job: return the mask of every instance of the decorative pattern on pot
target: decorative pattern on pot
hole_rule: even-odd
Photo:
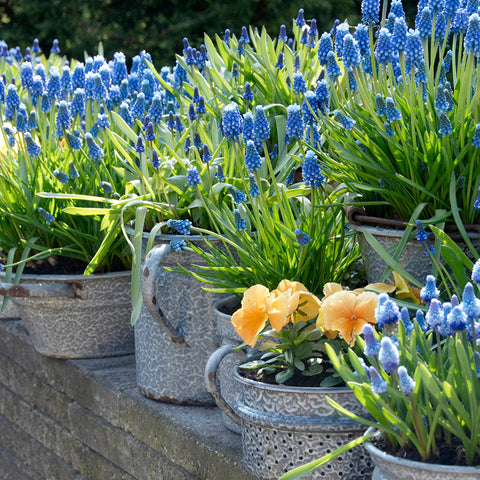
[[[274,480],[294,468],[319,458],[352,440],[363,433],[365,427],[337,413],[325,400],[326,394],[348,409],[365,414],[350,388],[295,387],[262,383],[244,378],[235,370],[233,374],[241,389],[233,410],[241,423],[242,443],[245,463],[258,477],[267,480]],[[327,479],[331,480],[367,478],[372,469],[370,459],[363,448],[357,447],[305,477],[307,479]],[[223,404],[219,403],[219,408],[224,408]]]
[[[86,277],[82,275],[23,275],[21,284],[0,284],[0,294],[11,296],[17,311],[31,337],[35,349],[44,355],[59,358],[87,358],[129,354],[134,353],[134,337],[130,322],[131,309],[130,290],[131,277],[130,271],[104,274],[97,274]]]
[[[375,446],[371,442],[367,442],[364,448],[368,451],[375,466],[372,480],[478,480],[480,477],[480,466],[475,467],[442,465],[414,461],[401,458],[390,455]],[[373,429],[368,430],[370,433]]]
[[[205,379],[207,390],[214,398],[216,403],[224,401],[226,404],[222,410],[222,417],[226,427],[231,431],[238,434],[241,433],[239,422],[236,416],[232,413],[228,414],[225,412],[231,412],[240,390],[240,384],[233,379],[232,370],[245,361],[245,352],[233,350],[243,342],[241,338],[236,332],[231,322],[231,314],[224,313],[225,309],[231,309],[237,307],[239,303],[238,297],[231,296],[217,302],[214,307],[214,314],[216,319],[218,332],[222,340],[222,344],[210,357],[207,363],[205,371]]]
[[[156,247],[148,254],[143,268],[142,283],[142,292],[145,304],[150,316],[142,314],[135,324],[137,379],[137,386],[143,394],[151,398],[171,403],[194,405],[206,405],[214,403],[207,391],[204,380],[204,371],[208,358],[220,343],[213,311],[213,303],[219,299],[218,295],[202,290],[206,285],[190,276],[165,270],[164,267],[175,267],[179,264],[187,266],[200,263],[200,258],[196,253],[185,251],[177,254],[167,243]],[[189,240],[201,241],[201,237],[196,236]]]

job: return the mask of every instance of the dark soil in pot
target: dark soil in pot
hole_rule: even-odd
[[[379,449],[395,457],[420,462],[443,465],[469,466],[465,460],[465,455],[463,446],[458,440],[452,439],[451,443],[447,444],[444,439],[439,439],[437,442],[437,447],[428,461],[423,461],[415,448],[404,448],[400,450],[394,450],[387,442],[383,436],[378,436],[369,441]],[[478,465],[480,462],[480,456],[477,455],[474,465]]]

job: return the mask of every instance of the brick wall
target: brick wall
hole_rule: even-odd
[[[143,397],[136,388],[134,356],[80,360],[57,360],[44,357],[35,351],[21,322],[17,320],[0,320],[0,480],[191,480],[254,480],[241,461],[241,438],[223,427],[219,410],[215,408],[183,407],[163,404]]]

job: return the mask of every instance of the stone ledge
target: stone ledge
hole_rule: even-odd
[[[134,356],[85,360],[57,360],[44,357],[35,351],[21,322],[17,320],[1,320],[0,328],[0,407],[5,420],[22,433],[23,442],[36,442],[75,472],[70,478],[135,480],[164,479],[253,480],[254,476],[248,471],[242,461],[241,438],[225,429],[218,408],[186,407],[163,404],[143,397],[136,388]],[[0,448],[6,451],[0,455],[0,467],[9,461],[21,466],[21,458],[7,448],[0,435]],[[50,478],[57,480],[64,477],[50,477],[35,471],[29,476],[25,473],[24,478]]]

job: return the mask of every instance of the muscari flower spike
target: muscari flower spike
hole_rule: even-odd
[[[338,110],[335,110],[334,113],[335,119],[347,130],[352,130],[356,122],[355,120],[349,117]]]
[[[25,132],[24,137],[25,142],[26,146],[26,150],[28,154],[31,158],[36,158],[40,155],[41,151],[41,147],[34,141],[29,132]]]
[[[234,218],[235,228],[240,231],[248,229],[247,228],[247,224],[245,220],[241,215],[238,209],[234,209]]]
[[[390,136],[395,136],[395,132],[392,128],[390,122],[386,121],[385,120],[384,125],[385,133]]]
[[[399,380],[399,384],[402,391],[405,395],[409,395],[412,392],[416,385],[416,382],[410,377],[406,368],[402,365],[403,366],[399,366],[397,371]]]
[[[249,177],[250,190],[249,192],[251,197],[255,197],[260,196],[260,191],[254,175],[251,173],[250,172]]]
[[[285,183],[286,185],[290,185],[294,183],[295,179],[295,176],[296,168],[294,167],[293,166],[289,173],[285,179]],[[480,276],[479,277],[480,279]]]
[[[378,298],[378,304],[375,310],[375,316],[377,323],[378,328],[382,329],[387,325],[393,325],[397,324],[400,318],[400,312],[398,307],[394,301],[392,301],[386,293],[381,293]]]
[[[408,309],[409,308],[403,307],[400,312],[400,319],[404,326],[407,336],[409,336],[413,330],[413,324],[411,321]]]
[[[190,229],[192,225],[191,221],[187,220],[183,220],[169,219],[167,222],[167,226],[182,235],[189,235],[190,233]]]
[[[245,89],[243,95],[242,95],[245,100],[248,101],[253,101],[254,97],[251,88],[251,84],[248,82],[246,82],[245,85]]]
[[[237,139],[239,135],[243,132],[243,119],[237,104],[232,102],[226,106],[224,110],[224,114],[222,120],[222,128],[224,136],[228,139]]]
[[[48,225],[50,225],[54,220],[55,222],[55,217],[50,213],[45,210],[41,207],[37,209],[43,219],[46,223]]]
[[[203,146],[202,161],[202,162],[207,163],[211,161],[212,160],[212,156],[209,150],[208,145],[204,144]]]
[[[152,165],[153,167],[158,169],[159,168],[161,164],[159,160],[157,151],[156,150],[152,150]]]
[[[368,375],[370,379],[371,383],[372,392],[376,394],[382,394],[386,392],[388,383],[389,382],[385,381],[375,368],[375,367],[371,366],[367,369],[369,370]]]
[[[321,36],[319,42],[317,53],[320,65],[325,66],[327,62],[327,56],[329,52],[333,52],[333,48],[332,44],[331,35],[325,31]]]
[[[284,67],[284,53],[281,51],[278,56],[277,63],[276,61],[275,68],[277,68],[278,70],[282,70]]]
[[[329,51],[327,55],[327,61],[326,65],[327,71],[328,76],[331,82],[335,82],[338,77],[341,76],[341,71],[339,66],[335,58],[335,54],[333,51]]]
[[[66,132],[66,138],[69,145],[72,150],[80,150],[80,149],[82,145],[82,141],[80,137],[72,134],[70,132]]]
[[[297,17],[295,21],[295,24],[300,27],[303,27],[305,24],[306,23],[304,17],[304,9],[299,9],[298,12]]]
[[[293,91],[297,94],[301,94],[306,92],[307,90],[306,82],[305,81],[302,73],[300,72],[295,72],[293,75],[293,83],[292,87]]]
[[[440,127],[438,131],[441,136],[445,136],[452,133],[453,132],[453,128],[451,123],[447,115],[443,110],[441,113],[440,111],[440,117],[439,119]]]
[[[338,25],[336,29],[335,36],[335,50],[338,58],[340,58],[343,60],[344,41],[344,37],[349,33],[350,28],[347,22],[343,22]]]
[[[434,299],[438,299],[440,292],[436,286],[436,278],[432,275],[427,275],[426,282],[425,286],[421,289],[420,294],[422,301],[426,303],[430,302]],[[418,233],[417,236],[418,239]]]
[[[171,249],[177,253],[180,253],[184,251],[184,250],[187,246],[187,244],[185,240],[181,239],[182,240],[173,240],[169,242]]]
[[[379,354],[378,356],[380,363],[385,371],[390,374],[398,367],[400,362],[400,358],[398,349],[390,337],[384,337],[381,339],[380,346]]]
[[[478,318],[480,314],[480,301],[475,295],[472,283],[468,282],[465,286],[460,306],[468,319],[469,320],[474,320]]]
[[[376,338],[374,330],[371,324],[367,323],[362,327],[362,332],[364,336],[365,344],[364,355],[374,357],[378,355],[380,348],[380,343]]]
[[[297,228],[294,231],[297,243],[302,247],[307,245],[311,240],[310,236],[308,234]]]
[[[187,184],[189,187],[193,187],[197,185],[201,184],[201,178],[197,169],[194,165],[193,167],[189,168],[187,172]]]
[[[303,120],[301,114],[301,107],[297,104],[287,106],[286,134],[286,138],[285,141],[288,142],[291,138],[300,139],[303,137],[303,133],[304,129]]]
[[[362,0],[361,5],[362,23],[367,24],[376,24],[379,22],[380,8],[380,0]]]
[[[262,167],[262,160],[260,156],[255,147],[254,141],[248,139],[246,146],[245,152],[245,156],[244,160],[246,169],[250,172],[254,172]]]
[[[243,139],[245,144],[250,140],[255,140],[254,127],[254,121],[253,116],[250,112],[246,112],[243,117]]]
[[[382,116],[386,115],[386,107],[385,102],[381,94],[377,93],[375,96],[375,106],[377,115]]]
[[[395,19],[395,22],[391,39],[392,43],[392,47],[398,52],[404,52],[406,47],[407,39],[407,35],[408,29],[404,18],[400,17]]]
[[[451,310],[447,317],[448,326],[451,333],[463,331],[466,329],[469,322],[467,316],[460,306],[454,306]]]
[[[418,17],[418,23],[416,20],[416,28],[419,33],[421,38],[425,39],[430,38],[432,34],[433,19],[432,10],[428,7],[423,8],[423,9]]]
[[[356,41],[353,36],[348,32],[343,39],[343,47],[342,60],[344,65],[347,69],[350,68],[357,67],[362,63],[362,59],[358,45]]]
[[[263,106],[257,104],[256,108],[253,126],[253,130],[256,142],[259,143],[264,142],[268,140],[270,136],[270,126],[265,114]]]
[[[246,194],[232,185],[227,185],[227,188],[230,194],[232,195],[234,203],[239,204],[244,203],[247,199],[247,198]]]
[[[225,181],[225,177],[222,166],[220,165],[217,166],[217,171],[215,175],[215,180],[216,178],[219,182],[223,182]]]
[[[395,120],[400,120],[402,117],[401,113],[395,105],[394,101],[392,97],[387,97],[386,100],[386,112],[387,120],[390,122],[397,121]]]
[[[311,150],[307,150],[304,163],[302,167],[302,178],[304,182],[307,187],[319,188],[323,184],[325,183],[325,177],[322,172],[319,164],[317,155]]]
[[[53,174],[58,181],[62,184],[66,184],[67,183],[69,179],[69,175],[57,169],[56,168],[53,172]]]
[[[432,297],[428,310],[425,317],[426,321],[431,329],[436,330],[442,326],[444,319],[444,315],[442,303],[436,298]]]
[[[456,10],[456,11],[451,23],[451,31],[455,33],[461,33],[465,34],[467,32],[469,16],[465,8],[460,8]]]
[[[100,162],[104,155],[104,153],[102,149],[96,144],[93,137],[91,133],[87,133],[86,132],[85,137],[87,144],[89,153],[89,157],[96,162]]]
[[[427,331],[428,329],[428,325],[425,321],[425,317],[423,311],[419,310],[417,310],[415,316],[415,320],[420,327],[423,332]]]

